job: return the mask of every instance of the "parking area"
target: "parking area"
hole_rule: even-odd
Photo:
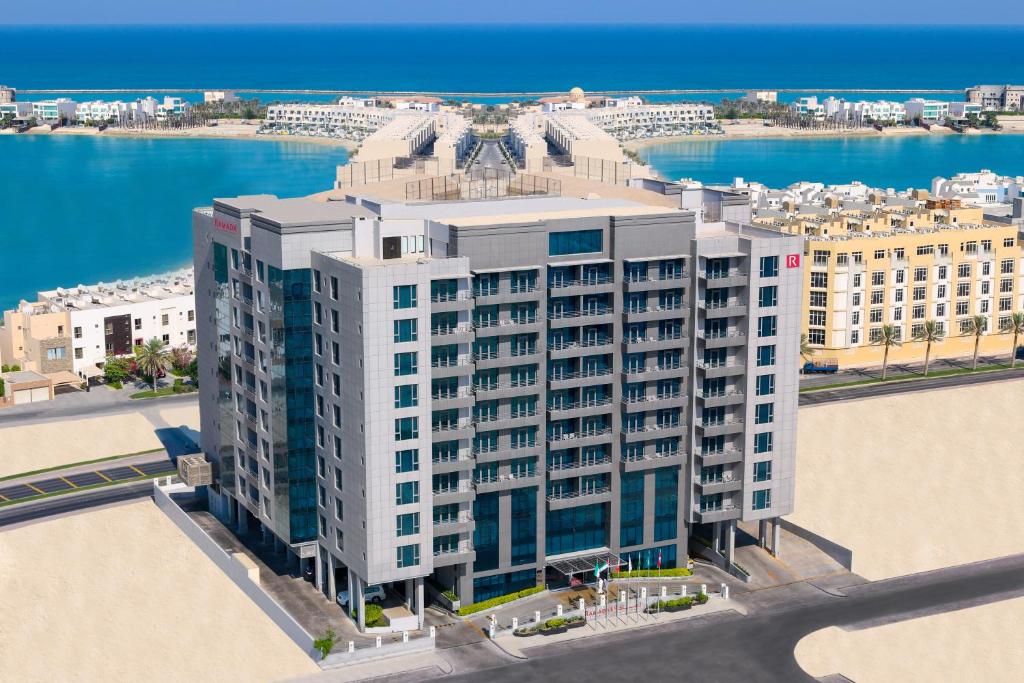
[[[0,503],[27,499],[46,494],[69,492],[80,488],[115,482],[127,482],[153,476],[173,473],[176,469],[164,453],[159,461],[127,465],[119,465],[104,467],[100,464],[93,470],[76,471],[65,474],[55,474],[5,486],[0,485]]]

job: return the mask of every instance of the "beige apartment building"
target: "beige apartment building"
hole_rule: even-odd
[[[985,316],[988,327],[980,342],[980,354],[1009,354],[1013,338],[1001,332],[1012,312],[1024,310],[1024,263],[1017,226],[987,222],[979,208],[961,206],[959,202],[928,200],[921,206],[842,210],[822,215],[797,214],[791,218],[761,218],[754,221],[786,232],[805,235],[805,278],[803,328],[815,357],[837,358],[841,367],[880,365],[884,350],[877,342],[884,324],[893,324],[900,332],[903,344],[889,349],[889,362],[923,361],[927,345],[913,340],[928,319],[942,324],[946,338],[932,347],[932,358],[972,356],[975,342],[970,326],[973,315]]]
[[[72,358],[69,315],[68,311],[54,311],[44,303],[36,303],[3,312],[3,325],[0,329],[0,360],[5,365],[16,365],[26,371],[35,371],[46,374],[72,370]]]

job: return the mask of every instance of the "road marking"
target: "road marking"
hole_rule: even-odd
[[[112,482],[113,480],[102,472],[98,471],[93,472],[101,477],[106,481],[108,482]]]
[[[147,476],[146,473],[140,470],[136,467],[132,465],[128,465],[127,467],[132,470],[139,474],[141,476]]]
[[[0,495],[0,500],[7,501],[11,500],[5,496],[1,494]]]
[[[64,477],[59,477],[59,479],[67,484],[73,488],[78,488],[78,485],[75,484]]]
[[[26,483],[25,486],[32,489],[40,494],[45,494],[46,492],[36,487],[32,484],[30,483]]]

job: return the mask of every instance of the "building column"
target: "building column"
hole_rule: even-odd
[[[712,542],[713,550],[718,553],[722,553],[722,543],[721,522],[715,522],[712,524],[713,528],[713,537]]]
[[[358,628],[360,632],[365,632],[365,596],[363,582],[360,577],[354,575],[355,583],[355,601],[358,617]],[[354,595],[350,589],[350,601]]]
[[[262,541],[265,545],[271,542],[272,535],[268,527],[262,522],[260,522]]]
[[[735,520],[731,520],[726,523],[725,534],[725,555],[727,566],[731,566],[734,561],[735,542],[736,522]]]
[[[425,614],[424,611],[424,577],[415,578],[416,612],[418,619],[418,626],[421,631],[424,627]]]
[[[468,605],[474,601],[473,590],[473,580],[469,565],[463,564],[459,566],[457,591],[461,604]]]
[[[350,567],[346,567],[347,583],[347,588],[349,595],[347,608],[349,617],[354,619],[355,611],[355,583],[356,578]]]
[[[319,592],[323,592],[324,586],[324,574],[323,570],[325,562],[323,558],[324,550],[318,546],[316,556],[308,559],[313,562],[314,578],[314,584]]]
[[[779,557],[780,553],[781,527],[781,517],[777,517],[772,519],[772,530],[773,534],[771,552],[774,557]]]
[[[414,606],[415,600],[414,591],[415,593],[414,583],[414,579],[405,579],[404,584],[405,604],[406,608],[412,611]]]
[[[237,509],[236,513],[237,519],[237,525],[236,530],[238,534],[242,534],[248,532],[248,514],[240,498],[236,504]]]
[[[337,595],[336,576],[336,561],[333,554],[328,553],[328,568],[329,570],[327,580],[327,597],[333,604],[336,600]]]
[[[758,521],[758,543],[761,548],[767,549],[768,545],[768,526],[769,522],[766,518]]]

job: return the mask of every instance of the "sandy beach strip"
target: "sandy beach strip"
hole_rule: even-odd
[[[164,130],[160,129],[125,129],[110,127],[102,131],[91,127],[73,127],[59,128],[52,131],[39,128],[30,130],[25,134],[64,136],[70,135],[146,139],[238,139],[280,142],[295,142],[310,143],[334,147],[341,147],[350,151],[356,149],[358,145],[355,141],[342,139],[303,135],[257,135],[258,126],[254,124],[241,124],[236,122],[185,129]]]

